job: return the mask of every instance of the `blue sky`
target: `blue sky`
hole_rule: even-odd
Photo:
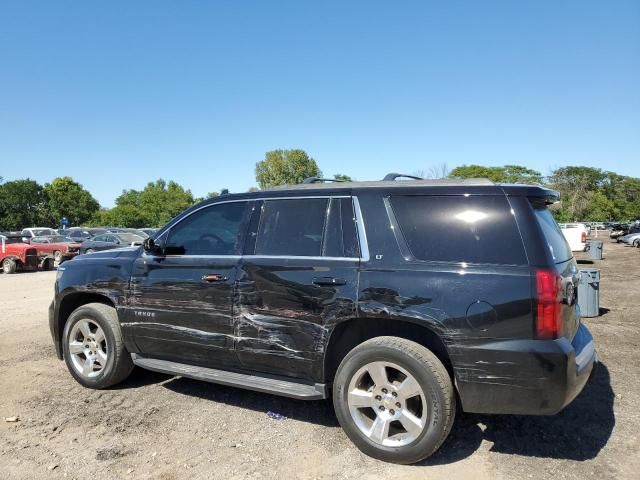
[[[359,179],[376,179],[391,171],[416,172],[444,162],[451,168],[468,162],[491,165],[522,164],[546,173],[561,165],[589,165],[640,178],[640,1],[442,1],[438,2],[184,1],[37,2],[4,0],[0,5],[0,175],[7,180],[29,177],[44,183],[56,176],[71,175],[91,191],[103,206],[110,206],[123,188],[141,188],[149,181],[161,177],[178,181],[199,196],[223,187],[240,192],[255,184],[254,167],[268,149],[301,147],[316,159],[325,174],[345,173]]]

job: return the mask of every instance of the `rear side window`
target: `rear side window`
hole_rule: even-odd
[[[505,196],[398,196],[390,198],[390,203],[408,247],[417,260],[521,265],[527,263],[521,238],[513,215]]]
[[[548,248],[555,262],[560,263],[570,259],[573,256],[571,250],[563,234],[548,208],[544,206],[534,206],[534,210],[535,216],[544,236]],[[575,228],[569,225],[568,228]]]
[[[330,202],[326,224],[323,248],[323,256],[336,257],[359,257],[359,251],[353,207],[353,201],[349,198],[332,198]]]
[[[328,199],[323,198],[319,199],[268,200],[263,203],[260,222],[257,233],[255,248],[255,255],[318,256],[322,256],[322,243],[328,203]]]

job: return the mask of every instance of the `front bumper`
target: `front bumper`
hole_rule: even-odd
[[[55,306],[55,298],[50,304],[48,309],[49,325],[50,331],[55,348],[56,352],[56,356],[60,359],[62,359],[62,349],[61,344],[60,337],[55,320],[56,309]]]
[[[494,414],[553,415],[561,410],[577,397],[586,384],[598,359],[593,339],[587,327],[581,323],[572,341],[565,338],[547,341],[535,340],[520,340],[498,341],[477,347],[463,348],[458,357],[462,362],[453,359],[456,382],[464,410],[468,412]]]

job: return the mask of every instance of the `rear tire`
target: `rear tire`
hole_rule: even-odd
[[[17,268],[17,264],[14,259],[9,258],[7,258],[3,260],[2,265],[2,269],[3,273],[8,274],[12,274],[16,272]]]
[[[78,383],[88,388],[99,389],[107,388],[123,381],[129,376],[134,366],[131,356],[124,344],[119,322],[114,308],[100,303],[92,303],[80,307],[73,311],[65,325],[62,338],[63,356],[69,370]]]
[[[433,353],[422,345],[402,338],[386,336],[371,339],[359,345],[349,352],[340,364],[334,380],[333,399],[336,414],[343,429],[352,442],[365,454],[384,461],[402,464],[412,464],[429,457],[439,448],[450,432],[455,417],[456,401],[451,378],[443,365]]]

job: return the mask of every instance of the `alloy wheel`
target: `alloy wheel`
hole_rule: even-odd
[[[414,377],[404,368],[394,363],[383,361],[377,361],[366,364],[355,372],[349,384],[347,402],[352,419],[362,434],[379,445],[394,447],[406,445],[416,441],[424,430],[428,420],[428,407],[423,389]]]
[[[103,329],[94,321],[90,319],[80,319],[72,328],[68,340],[68,348],[73,367],[78,374],[87,378],[93,378],[100,374],[106,366],[108,355],[108,347],[105,335]]]

